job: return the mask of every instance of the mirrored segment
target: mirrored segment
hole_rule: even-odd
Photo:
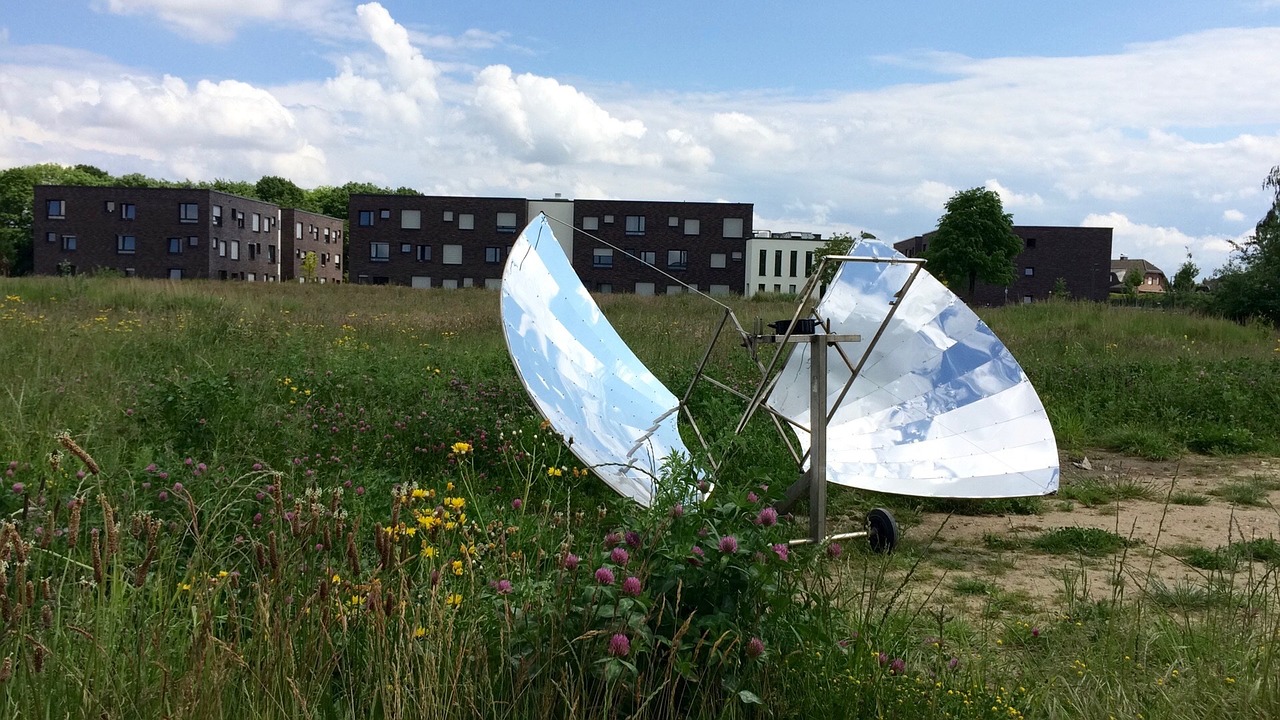
[[[831,333],[861,335],[862,341],[841,346],[855,368],[896,302],[897,310],[828,424],[827,440],[827,481],[862,489],[917,496],[963,498],[995,498],[1048,494],[1058,488],[1059,466],[1055,437],[1040,398],[1008,350],[970,308],[926,271],[921,271],[900,301],[896,297],[914,269],[910,263],[844,262],[831,286],[816,308],[816,315],[831,322]],[[808,345],[800,345],[790,356],[766,404],[795,423],[801,444],[807,450],[810,405]],[[828,411],[834,406],[852,371],[833,347],[828,356]],[[849,253],[854,257],[904,259],[895,249],[876,241],[863,241]]]
[[[565,439],[574,455],[618,492],[647,506],[652,502],[657,477],[664,461],[674,452],[690,455],[678,432],[678,399],[654,377],[613,329],[575,273],[545,217],[540,215],[523,230],[510,251],[504,270],[501,288],[501,318],[508,349],[520,379],[542,414]]]

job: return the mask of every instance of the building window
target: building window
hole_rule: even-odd
[[[411,243],[400,243],[400,251],[403,255],[412,252],[412,247],[413,247]]]
[[[168,274],[168,279],[173,280],[181,280],[183,276],[181,268],[170,268]]]
[[[117,252],[121,254],[132,254],[136,252],[136,237],[129,235],[117,235]]]
[[[743,251],[733,251],[731,254],[731,259],[736,262],[741,262],[743,259]]]
[[[462,264],[462,246],[455,244],[445,244],[442,250],[442,263],[449,265],[458,265]]]
[[[683,234],[686,236],[696,236],[700,234],[700,220],[696,219],[686,219],[684,222],[684,229]]]
[[[417,245],[416,250],[416,262],[427,262],[431,261],[431,245]]]
[[[179,219],[181,223],[197,223],[199,220],[199,206],[195,203],[181,203],[180,208]]]
[[[676,295],[681,294],[685,292],[685,287],[681,285],[666,285],[666,295]]]
[[[501,263],[503,258],[503,247],[491,247],[485,247],[485,262],[491,264]]]
[[[267,245],[268,255],[268,262],[272,264],[276,263],[276,245]]]
[[[791,250],[789,257],[789,277],[797,277],[798,271],[798,250]]]
[[[130,277],[128,278],[136,277],[136,268],[130,267],[125,267],[124,270],[125,277]]]
[[[628,235],[643,235],[645,232],[645,216],[625,216],[625,233]]]
[[[614,224],[614,215],[604,215],[603,220],[604,224]]]
[[[1024,268],[1024,276],[1030,277],[1034,275],[1034,268],[1029,266]]]
[[[65,219],[65,201],[60,199],[47,200],[47,215],[48,219]]]
[[[605,282],[597,283],[597,292],[604,294],[609,294],[613,292],[613,287],[612,283]]]
[[[245,217],[243,212],[238,211],[234,211],[235,217],[236,226],[242,230],[245,226]]]
[[[258,232],[262,230],[261,219],[260,214],[256,213],[251,213],[251,231]]]
[[[1024,242],[1025,249],[1036,249],[1036,238],[1026,238]]]
[[[634,288],[635,295],[646,296],[653,296],[656,292],[655,284],[650,282],[636,282]]]
[[[58,238],[58,234],[55,232],[46,232],[46,242],[56,242]]]
[[[65,251],[75,251],[77,248],[77,237],[74,235],[63,235],[61,238],[61,248]]]
[[[238,261],[240,256],[240,243],[237,239],[230,242],[230,259]]]
[[[1032,295],[1028,294],[1022,296],[1022,304],[1030,304],[1032,301]]]
[[[374,220],[374,215],[373,211],[358,211],[358,226],[363,227],[372,227]]]
[[[199,236],[188,236],[188,246],[194,248],[199,246]]]
[[[743,238],[743,218],[725,218],[723,221],[723,237],[728,238]]]
[[[517,214],[513,212],[498,212],[496,221],[497,231],[501,233],[513,233],[516,231],[517,219]]]
[[[667,266],[669,269],[682,270],[687,268],[687,250],[668,250],[667,259]]]
[[[389,261],[389,243],[385,242],[372,242],[370,245],[370,260],[374,262],[385,262]]]
[[[401,210],[401,229],[421,229],[421,210]]]
[[[776,250],[774,260],[774,277],[781,277],[783,273],[783,250]],[[774,291],[780,292],[780,285],[779,289]]]
[[[599,230],[599,217],[582,217],[582,229],[587,230]]]
[[[727,268],[727,257],[725,253],[712,253],[710,257],[710,267],[716,269]]]
[[[711,284],[709,289],[710,295],[729,295],[731,292],[729,285],[719,284]]]
[[[593,267],[600,268],[613,268],[613,250],[610,248],[595,248],[593,251]]]
[[[474,214],[458,214],[458,229],[463,230],[474,230]]]
[[[177,254],[182,252],[182,239],[177,237],[168,238],[168,252],[171,254]]]
[[[227,243],[224,241],[220,241],[215,238],[212,241],[217,248],[219,257],[225,257],[227,249]]]
[[[259,243],[247,243],[248,259],[251,261],[255,260],[258,252]]]
[[[656,266],[656,251],[641,251],[638,255],[641,261],[649,265]]]
[[[679,222],[679,218],[676,216],[669,216],[668,221],[668,227],[678,227],[680,223]]]
[[[805,277],[812,275],[814,263],[814,251],[807,251],[805,257]]]
[[[759,249],[759,260],[757,270],[757,274],[762,276],[767,275],[767,249]]]
[[[104,212],[107,214],[113,214],[115,211],[115,201],[105,201],[104,206]]]
[[[211,212],[212,224],[219,227],[222,226],[222,207],[219,205],[211,205]]]
[[[443,222],[453,222],[454,219],[454,215],[453,211],[443,211]]]
[[[122,203],[120,206],[120,213],[121,219],[130,220],[136,219],[136,205],[129,203]]]

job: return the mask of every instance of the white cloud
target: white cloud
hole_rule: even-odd
[[[759,120],[743,112],[717,112],[710,118],[710,130],[718,145],[722,146],[728,154],[732,154],[738,157],[763,158],[775,158],[794,149],[794,142],[787,134],[765,124]]]
[[[1197,236],[1186,233],[1176,228],[1136,223],[1122,213],[1113,212],[1104,214],[1089,214],[1081,223],[1084,227],[1113,227],[1113,259],[1124,255],[1133,259],[1141,258],[1153,263],[1171,277],[1186,259],[1189,252],[1204,276],[1212,275],[1212,270],[1224,265],[1233,248],[1232,243],[1242,240],[1244,236],[1230,236],[1209,234]]]
[[[152,15],[177,32],[193,40],[203,42],[225,42],[233,38],[242,25],[257,22],[269,22],[286,24],[318,30],[332,27],[330,20],[341,8],[340,0],[220,0],[216,2],[203,2],[199,0],[93,0],[91,4],[95,10],[121,15]]]
[[[996,192],[1000,196],[1002,205],[1008,210],[1026,207],[1043,206],[1043,200],[1038,193],[1024,194],[1018,194],[1000,184],[996,179],[988,179],[985,184],[985,189]]]
[[[922,208],[935,210],[940,217],[945,209],[945,204],[957,191],[954,187],[938,181],[927,180],[919,183],[908,194],[908,198],[914,203]]]
[[[1245,220],[1245,214],[1236,209],[1228,209],[1223,211],[1222,216],[1224,221],[1231,222],[1240,222]]]
[[[473,106],[498,134],[498,140],[521,158],[557,164],[588,162],[601,162],[628,165],[656,164],[657,158],[641,152],[637,143],[647,132],[641,120],[622,120],[614,117],[585,94],[556,80],[527,73],[516,76],[507,66],[496,65],[485,68],[477,75]]]
[[[385,8],[376,2],[356,7],[356,12],[360,25],[367,35],[384,53],[389,71],[397,86],[409,96],[419,101],[436,102],[439,98],[435,83],[441,72],[410,43],[408,33],[403,26],[395,22]]]

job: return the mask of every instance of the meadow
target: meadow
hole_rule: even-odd
[[[531,408],[505,353],[495,293],[378,287],[169,282],[77,277],[0,279],[0,465],[7,473],[0,497],[0,712],[13,717],[1003,717],[1268,717],[1280,713],[1280,552],[1268,537],[1181,553],[1203,582],[1178,589],[1128,583],[1140,550],[1120,532],[1048,532],[1029,543],[996,549],[1012,567],[1034,566],[1050,555],[1103,565],[1117,581],[1090,589],[1068,576],[1053,607],[1007,606],[972,613],[928,590],[942,563],[932,536],[912,532],[898,553],[881,557],[854,543],[789,548],[806,525],[768,509],[796,473],[768,426],[732,436],[738,403],[701,386],[692,403],[722,462],[711,501],[692,508],[665,494],[649,511],[619,499],[581,467]],[[1044,303],[982,312],[1036,384],[1067,457],[1101,448],[1141,458],[1280,456],[1280,340],[1271,326],[1234,324],[1190,314],[1074,303]],[[601,296],[602,310],[656,375],[680,395],[721,318],[721,309],[697,297]],[[926,513],[1044,513],[1046,500],[947,504],[833,491],[833,513],[853,519],[873,504],[890,506],[909,525]],[[712,353],[716,376],[735,387],[751,388],[757,371],[731,341]],[[789,317],[789,298],[731,301],[743,322]],[[1115,487],[1081,483],[1062,497],[1106,505]],[[673,487],[694,477],[691,465],[676,462],[664,480]],[[953,592],[996,597],[999,588],[969,584]]]

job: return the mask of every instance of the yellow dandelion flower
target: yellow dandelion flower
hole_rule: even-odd
[[[178,585],[178,589],[181,591],[191,591],[191,584],[184,582]]]
[[[335,573],[332,577],[331,580],[333,584],[338,584],[342,581],[340,575]]]
[[[434,547],[430,546],[424,546],[421,552],[422,556],[428,558],[432,558],[436,557],[437,553]]]
[[[451,562],[451,567],[455,575],[459,576],[463,575],[464,571],[464,566],[463,562],[459,560],[456,560]]]
[[[221,570],[217,573],[217,577],[220,579],[225,578],[229,576],[229,572],[225,570]]]
[[[472,450],[472,444],[465,442],[456,442],[451,447],[452,452],[457,455],[464,455],[470,453]]]
[[[453,593],[446,597],[446,602],[450,607],[457,608],[462,604],[463,598],[461,594]]]
[[[422,639],[426,634],[426,629],[421,626],[417,626],[413,632],[414,639]]]

